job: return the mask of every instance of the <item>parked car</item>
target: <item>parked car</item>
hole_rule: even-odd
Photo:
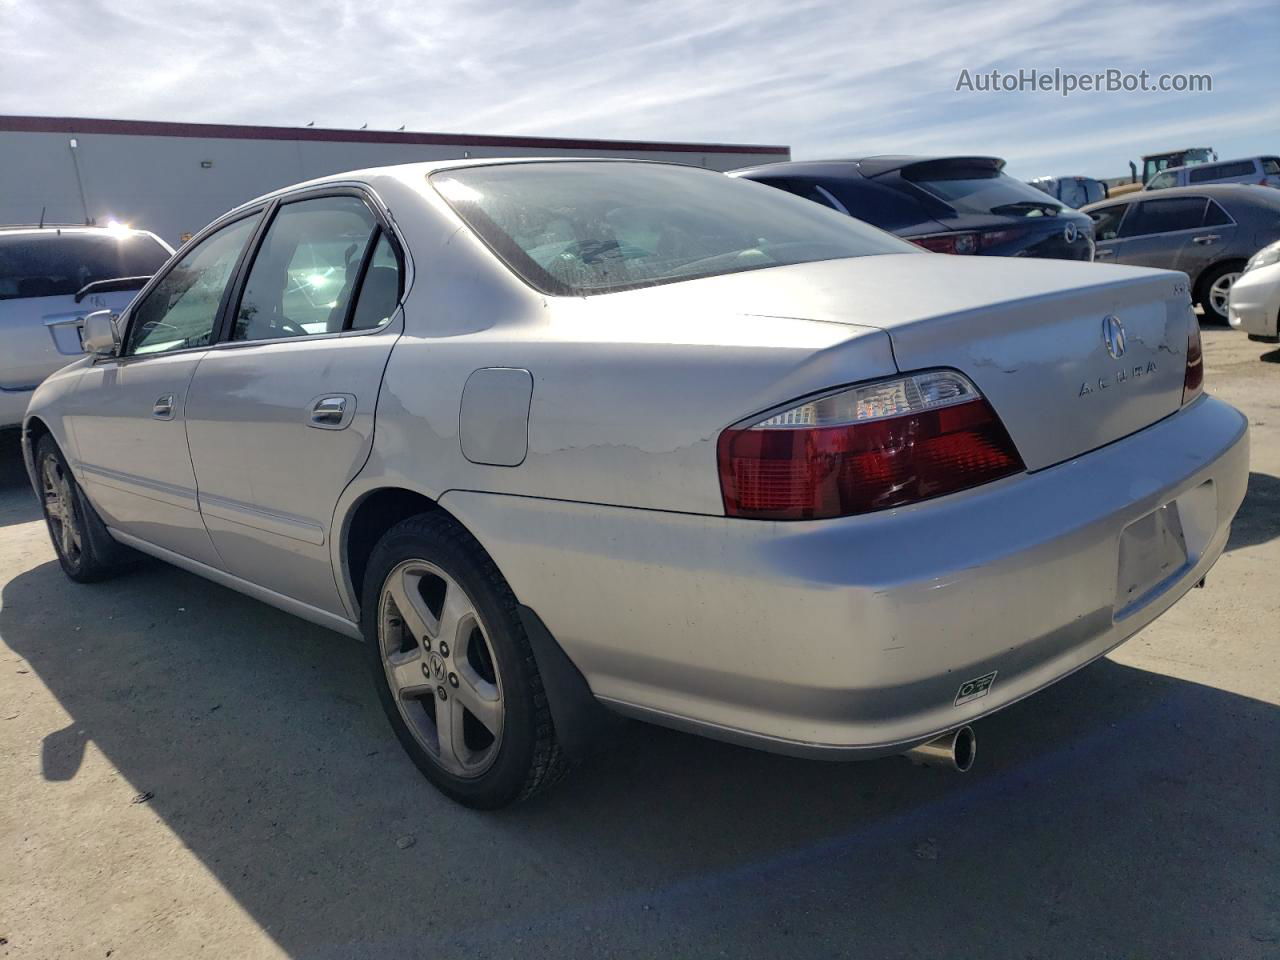
[[[1280,342],[1280,241],[1261,249],[1249,260],[1237,281],[1232,285],[1229,302],[1229,322],[1232,327],[1246,331],[1250,339],[1268,342]]]
[[[22,444],[62,569],[77,582],[104,577],[127,545],[363,641],[385,713],[408,754],[437,787],[462,803],[490,808],[533,794],[584,748],[606,710],[787,754],[855,759],[902,752],[965,769],[975,746],[969,723],[1077,670],[1143,628],[1204,577],[1223,549],[1249,474],[1246,418],[1203,391],[1199,332],[1182,274],[1046,260],[941,257],[786,192],[688,166],[628,161],[469,160],[346,173],[275,193],[238,208],[200,232],[115,321],[104,311],[85,318],[85,358],[47,379],[31,402]]]
[[[1077,209],[1091,203],[1105,199],[1108,195],[1108,188],[1102,181],[1092,178],[1080,176],[1069,176],[1065,177],[1040,177],[1027,181],[1030,185],[1054,197],[1066,206]]]
[[[856,160],[787,162],[735,171],[729,174],[782,189],[894,233],[932,252],[1090,260],[1093,255],[1091,221],[1033,187],[1003,173],[1004,160],[990,157],[928,157],[882,156]]]
[[[1192,299],[1201,305],[1207,318],[1225,324],[1230,287],[1241,273],[1247,260],[1261,247],[1280,239],[1280,192],[1239,185],[1211,185],[1194,188],[1172,188],[1154,193],[1127,194],[1083,209],[1093,219],[1098,261],[1181,270],[1191,279]]]
[[[1203,163],[1167,169],[1151,178],[1143,189],[1149,191],[1206,184],[1236,183],[1280,187],[1280,156],[1257,156],[1213,163]]]
[[[19,426],[33,390],[48,374],[83,355],[78,325],[86,313],[105,308],[120,310],[173,251],[164,241],[149,232],[119,228],[34,226],[30,227],[0,227],[0,429]]]

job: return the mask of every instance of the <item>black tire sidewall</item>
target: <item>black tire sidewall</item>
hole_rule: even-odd
[[[1197,299],[1202,308],[1204,319],[1219,324],[1226,324],[1230,321],[1227,313],[1219,314],[1213,308],[1210,301],[1210,291],[1214,283],[1225,274],[1242,271],[1243,264],[1224,263],[1212,268],[1201,276],[1199,283],[1199,291]]]
[[[469,806],[490,809],[506,805],[522,794],[534,763],[537,744],[537,697],[541,696],[540,681],[530,674],[532,666],[525,637],[508,587],[495,570],[490,569],[478,544],[469,544],[461,528],[415,518],[390,530],[374,549],[365,573],[361,612],[361,626],[369,662],[381,704],[401,744],[422,773],[446,795]],[[477,778],[460,778],[443,769],[414,737],[399,712],[385,674],[378,634],[379,602],[386,579],[395,567],[410,559],[427,560],[444,570],[459,584],[476,605],[497,661],[494,665],[501,679],[504,709],[502,740],[494,764]]]
[[[79,488],[66,460],[53,438],[46,434],[39,440],[36,450],[36,478],[42,511],[54,550],[61,567],[70,578],[77,581],[86,580],[93,566],[91,557],[92,545],[88,533],[86,519]],[[46,461],[51,459],[56,461],[66,477],[70,494],[70,504],[81,538],[80,556],[75,561],[65,556],[47,509],[44,490],[44,469]]]

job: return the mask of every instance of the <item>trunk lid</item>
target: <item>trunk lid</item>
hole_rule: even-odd
[[[17,390],[34,387],[49,375],[82,355],[80,327],[84,316],[97,310],[108,309],[118,313],[128,305],[137,290],[90,295],[77,305],[72,295],[0,300],[0,384],[0,389]]]
[[[846,259],[761,270],[657,287],[616,296],[653,301],[648,307],[668,313],[701,302],[748,315],[798,318],[878,328],[889,334],[896,366],[903,372],[933,367],[954,367],[970,377],[998,412],[1029,470],[1038,470],[1093,450],[1137,431],[1177,411],[1181,405],[1187,338],[1193,319],[1185,275],[1169,271],[1076,262],[1011,258],[972,258],[922,253]],[[1123,328],[1124,350],[1117,358],[1109,351],[1103,328],[1109,316]]]

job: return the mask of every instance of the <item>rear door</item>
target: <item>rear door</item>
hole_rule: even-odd
[[[199,515],[195,480],[185,434],[185,406],[192,374],[208,350],[230,288],[230,280],[260,220],[260,209],[215,230],[169,267],[137,300],[121,319],[123,338],[119,356],[99,359],[84,371],[68,403],[70,422],[79,456],[78,473],[95,505],[109,525],[155,545],[217,568],[220,564]]]
[[[1113,261],[1125,264],[1179,270],[1194,278],[1204,265],[1217,257],[1218,251],[1228,246],[1234,235],[1235,225],[1220,207],[1203,196],[1157,197],[1133,202],[1120,227],[1118,237],[1109,247],[1114,251]]]
[[[398,308],[404,285],[404,254],[375,198],[353,189],[291,195],[278,205],[249,265],[218,345],[203,359],[193,379],[187,404],[187,435],[206,527],[229,573],[328,613],[345,616],[330,562],[331,525],[338,496],[366,461],[371,446],[377,397],[387,359],[403,325]]]

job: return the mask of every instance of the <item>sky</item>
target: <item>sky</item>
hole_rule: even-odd
[[[1214,146],[1222,158],[1280,151],[1280,104],[1274,73],[1280,42],[1280,2],[1273,0],[1114,2],[1103,0],[973,0],[956,4],[914,0],[749,0],[733,2],[549,0],[494,3],[466,0],[0,0],[0,114],[266,124],[444,132],[788,144],[797,160],[890,153],[995,154],[1015,176],[1062,175],[1121,176],[1140,154],[1190,146]],[[1079,73],[1107,71],[1209,74],[1211,92],[986,92],[956,89],[962,74],[1056,69]]]

